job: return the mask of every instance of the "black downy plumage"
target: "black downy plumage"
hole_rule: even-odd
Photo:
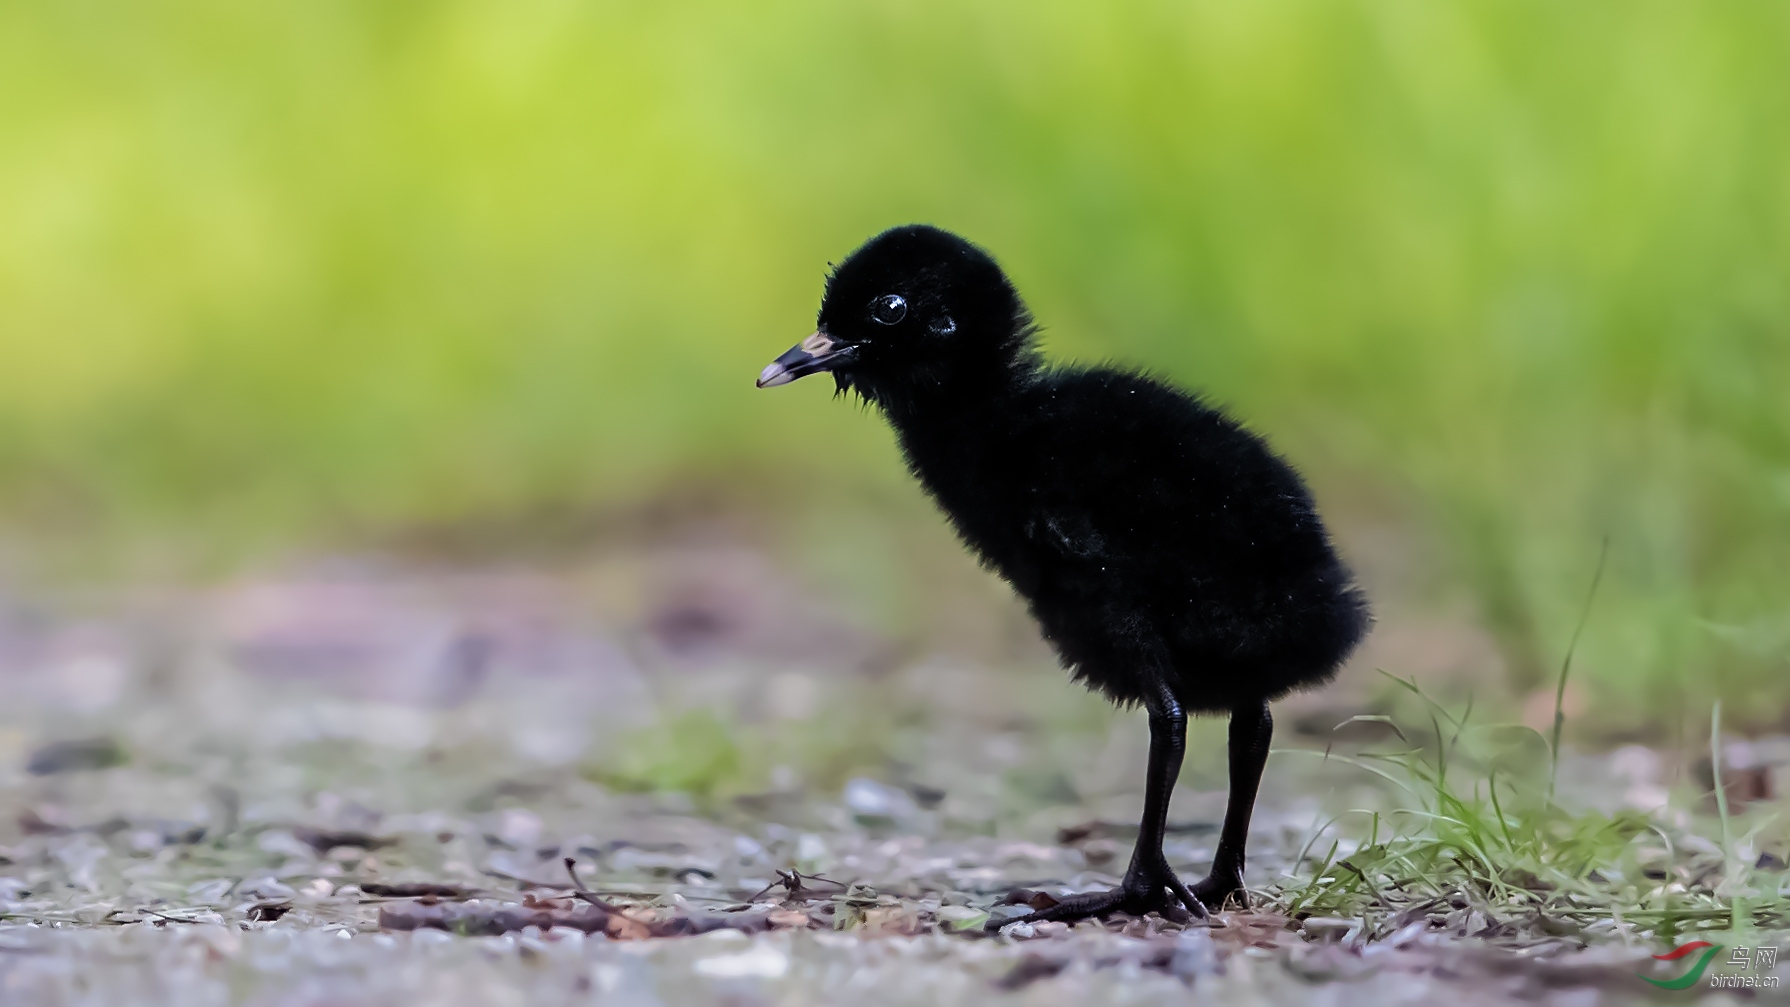
[[[869,240],[831,273],[814,333],[764,369],[757,383],[765,388],[824,370],[886,414],[912,471],[977,556],[1014,586],[1075,678],[1122,704],[1140,704],[1148,711],[1151,737],[1144,817],[1133,857],[1120,889],[1077,896],[1024,919],[1065,920],[1112,912],[1187,911],[1197,916],[1229,899],[1243,901],[1244,842],[1272,730],[1268,701],[1328,681],[1364,635],[1371,621],[1365,599],[1336,555],[1301,477],[1259,438],[1199,399],[1151,378],[1110,368],[1046,367],[1036,355],[1031,316],[996,262],[979,247],[938,228],[916,225],[891,229]],[[1169,869],[1161,847],[1169,800],[1180,767],[1187,712],[1229,713],[1230,799],[1210,875],[1189,889]]]

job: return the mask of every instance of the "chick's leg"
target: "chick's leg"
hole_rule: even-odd
[[[1163,849],[1169,801],[1184,757],[1186,717],[1182,704],[1166,686],[1160,686],[1147,701],[1151,735],[1144,808],[1137,841],[1129,867],[1119,887],[1108,892],[1083,893],[1064,900],[1057,905],[1009,921],[990,920],[990,930],[1015,922],[1068,921],[1120,911],[1139,916],[1154,910],[1178,917],[1181,905],[1197,919],[1207,916],[1205,905],[1176,876],[1169,867]]]
[[[1247,895],[1243,886],[1246,841],[1252,814],[1269,749],[1273,725],[1267,702],[1242,705],[1233,711],[1229,731],[1229,763],[1230,789],[1226,814],[1211,872],[1191,889],[1194,895],[1209,906],[1220,907],[1233,899],[1243,908],[1247,908]]]

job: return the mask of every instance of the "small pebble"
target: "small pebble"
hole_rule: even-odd
[[[1018,923],[1009,925],[1001,932],[1006,936],[1016,939],[1029,939],[1038,935],[1036,925],[1029,923]]]
[[[1355,926],[1356,921],[1347,919],[1328,917],[1312,917],[1303,921],[1302,930],[1308,936],[1314,939],[1334,939],[1342,937]]]

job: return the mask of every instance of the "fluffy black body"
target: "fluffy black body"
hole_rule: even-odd
[[[1368,606],[1335,552],[1302,479],[1259,438],[1197,398],[1145,376],[1112,369],[1047,368],[1037,358],[1030,315],[994,260],[969,242],[933,227],[911,226],[883,232],[851,255],[829,279],[816,334],[767,368],[759,384],[772,386],[822,369],[878,407],[893,424],[909,466],[972,550],[1021,594],[1066,665],[1083,681],[1119,702],[1144,704],[1152,714],[1151,794],[1127,889],[1055,918],[1119,908],[1148,908],[1165,886],[1198,905],[1161,862],[1160,827],[1179,762],[1184,710],[1233,713],[1233,802],[1217,864],[1199,899],[1241,892],[1242,844],[1271,725],[1265,702],[1329,679],[1367,631]]]
[[[1240,701],[1270,699],[1327,680],[1360,640],[1368,623],[1365,605],[1327,539],[1308,492],[1292,469],[1253,435],[1190,396],[1144,377],[1105,369],[1024,373],[997,394],[984,394],[958,410],[918,408],[896,424],[910,466],[970,546],[1023,596],[1064,662],[1081,680],[1123,703],[1141,702],[1147,688],[1140,671],[1159,666],[1188,710],[1231,711]]]

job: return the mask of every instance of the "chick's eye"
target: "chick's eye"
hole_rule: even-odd
[[[908,308],[906,300],[899,295],[887,294],[879,297],[872,301],[870,307],[870,316],[875,322],[885,325],[895,325],[905,318]]]

